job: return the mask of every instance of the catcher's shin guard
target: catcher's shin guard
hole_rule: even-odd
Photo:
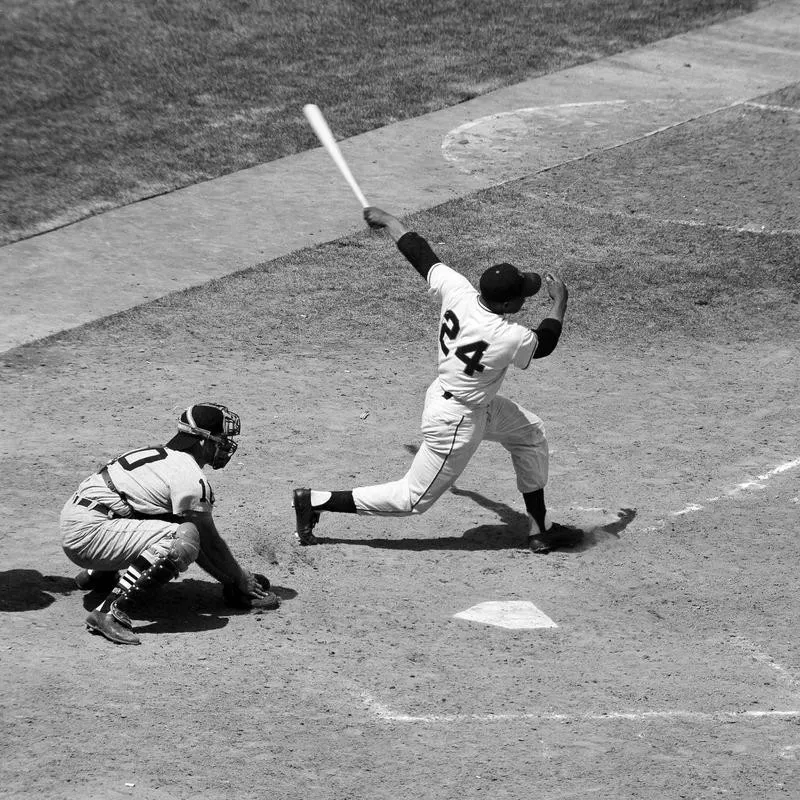
[[[99,633],[115,643],[124,644],[140,644],[139,638],[133,633],[131,621],[127,613],[131,603],[149,591],[168,582],[179,575],[179,570],[174,561],[167,556],[159,555],[147,549],[129,566],[107,598],[86,619],[87,628],[93,632]]]

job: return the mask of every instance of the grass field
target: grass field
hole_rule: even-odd
[[[130,4],[119,1],[13,0],[0,5],[0,140],[0,245],[130,202],[307,149],[315,144],[300,111],[304,102],[318,102],[343,137],[448,106],[514,82],[656,40],[758,7],[758,0],[625,0],[569,0],[432,2],[337,0],[318,2],[183,0],[168,3],[158,0]]]

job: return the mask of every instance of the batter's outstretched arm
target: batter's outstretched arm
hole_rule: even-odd
[[[372,229],[385,229],[393,238],[401,252],[420,274],[423,278],[427,279],[428,272],[432,266],[440,261],[426,240],[416,232],[412,232],[395,217],[379,208],[375,207],[369,207],[364,210],[364,218]]]
[[[547,317],[543,320],[535,331],[538,341],[537,347],[533,357],[535,359],[543,358],[552,353],[558,343],[561,334],[568,298],[568,291],[566,286],[560,278],[551,272],[545,272],[543,277],[552,301],[552,305]]]

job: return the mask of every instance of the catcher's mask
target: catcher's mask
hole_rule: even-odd
[[[214,403],[205,402],[188,407],[180,416],[178,426],[179,433],[172,441],[177,449],[181,449],[181,440],[185,437],[192,437],[192,445],[196,439],[211,441],[216,445],[210,464],[213,469],[219,469],[227,465],[239,445],[232,437],[239,435],[241,430],[240,417],[225,406]]]

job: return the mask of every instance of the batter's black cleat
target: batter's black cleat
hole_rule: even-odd
[[[314,511],[311,502],[311,493],[310,489],[295,489],[293,493],[293,502],[296,518],[296,535],[301,545],[306,546],[318,544],[319,540],[313,535],[313,530],[320,518],[320,512]]]
[[[75,576],[75,582],[78,588],[84,591],[99,591],[107,593],[113,589],[117,582],[119,577],[118,572],[114,571],[104,571],[83,569]]]
[[[106,613],[99,610],[92,611],[86,619],[86,625],[89,632],[100,634],[114,643],[128,645],[137,645],[141,644],[140,640],[133,631],[131,622],[128,615],[113,606],[111,612]]]
[[[528,545],[532,552],[538,554],[546,554],[560,548],[573,548],[580,544],[584,533],[580,529],[554,522],[546,532],[529,536]]]
[[[547,533],[543,534],[538,534],[529,536],[528,541],[528,546],[531,551],[536,554],[546,554],[552,551],[553,546],[547,538]]]

